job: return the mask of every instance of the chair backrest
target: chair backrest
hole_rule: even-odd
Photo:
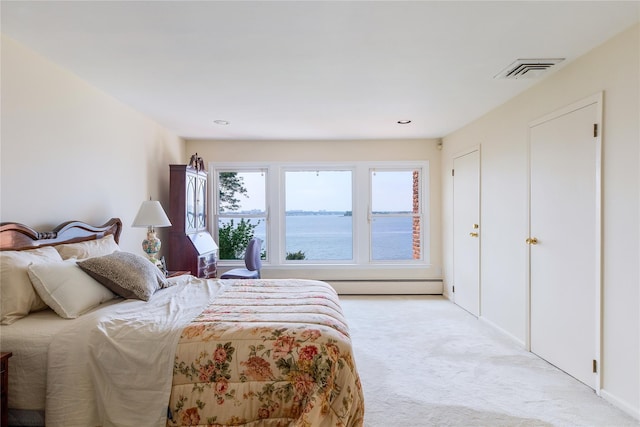
[[[259,271],[261,268],[261,250],[262,240],[258,238],[252,238],[249,242],[246,250],[244,259],[246,268],[251,271]]]

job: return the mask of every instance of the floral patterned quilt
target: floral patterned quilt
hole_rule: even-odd
[[[183,330],[176,352],[167,426],[328,426],[363,426],[364,402],[360,381],[353,356],[349,332],[335,291],[326,282],[305,280],[273,280],[260,279],[230,281],[207,309]]]

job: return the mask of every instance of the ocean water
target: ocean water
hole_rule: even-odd
[[[351,216],[337,215],[286,215],[286,238],[285,247],[287,253],[304,252],[306,260],[351,260],[353,256],[352,237],[352,230],[353,224]],[[378,218],[374,221],[372,229],[372,259],[377,260],[411,260],[413,255],[412,228],[412,219],[408,217],[389,217],[387,218]],[[255,229],[256,236],[264,240],[265,232],[264,222]]]

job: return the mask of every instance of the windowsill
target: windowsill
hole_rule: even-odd
[[[441,268],[429,265],[385,264],[358,265],[354,264],[307,264],[305,265],[264,265],[261,270],[263,278],[293,278],[329,280],[442,280],[442,273]],[[224,264],[218,263],[218,271],[222,272],[228,269],[239,267],[239,264]]]

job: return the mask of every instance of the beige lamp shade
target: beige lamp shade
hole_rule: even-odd
[[[132,224],[133,227],[168,227],[172,225],[161,205],[158,201],[148,200],[143,202]]]

